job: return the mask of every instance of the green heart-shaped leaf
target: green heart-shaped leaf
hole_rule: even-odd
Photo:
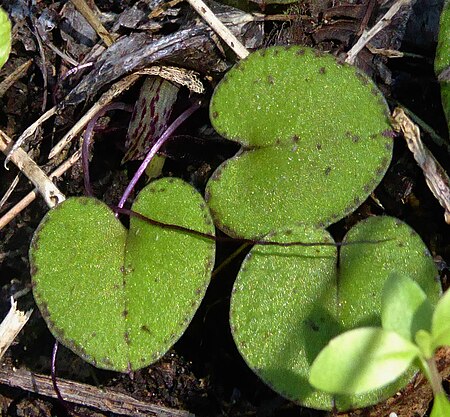
[[[161,357],[183,333],[200,303],[207,287],[214,261],[215,245],[214,241],[178,230],[152,225],[136,217],[131,218],[129,232],[125,229],[106,205],[92,198],[69,198],[46,215],[35,233],[30,251],[35,299],[50,329],[57,339],[88,361],[99,367],[121,371],[133,370],[146,366]],[[163,179],[152,183],[142,190],[133,205],[133,210],[159,222],[177,225],[214,235],[214,227],[203,199],[192,187],[178,179]]]
[[[217,226],[231,235],[254,238],[285,225],[302,222],[317,225],[330,225],[351,212],[363,202],[381,180],[391,160],[392,143],[386,103],[373,82],[354,67],[338,63],[333,56],[302,47],[274,47],[254,53],[231,69],[217,87],[211,100],[210,115],[213,126],[222,135],[243,145],[240,153],[220,166],[208,182],[206,196]]]
[[[434,306],[439,298],[440,286],[436,278],[437,272],[432,259],[420,238],[407,226],[396,219],[388,217],[374,217],[361,222],[348,233],[344,242],[359,242],[341,247],[338,268],[336,248],[332,246],[288,247],[255,246],[244,261],[235,284],[231,304],[230,322],[237,347],[249,366],[270,386],[285,397],[309,407],[321,409],[332,409],[334,401],[339,410],[360,407],[375,403],[392,394],[404,385],[406,379],[397,381],[382,389],[359,396],[332,396],[316,390],[308,382],[310,367],[315,358],[331,339],[344,331],[363,326],[381,326],[381,295],[386,280],[393,271],[406,274],[418,282]],[[332,238],[326,231],[305,226],[300,226],[271,236],[269,240],[287,242],[332,242]],[[366,241],[379,241],[376,243],[362,243]]]

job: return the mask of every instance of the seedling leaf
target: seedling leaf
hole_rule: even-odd
[[[255,238],[288,224],[306,223],[325,226],[337,221],[360,205],[381,180],[390,162],[392,151],[387,105],[373,82],[354,67],[338,63],[334,57],[305,47],[275,47],[255,52],[228,72],[215,90],[210,104],[210,118],[215,129],[222,135],[241,144],[241,152],[220,166],[208,182],[206,196],[217,225],[228,234],[241,237]]]
[[[381,295],[384,284],[393,270],[411,276],[423,289],[433,304],[437,303],[441,287],[435,279],[437,272],[432,259],[420,238],[408,226],[394,218],[386,217],[372,217],[358,224],[348,233],[345,242],[360,242],[341,247],[338,269],[336,249],[331,246],[293,247],[281,247],[255,246],[244,261],[234,286],[231,302],[230,321],[234,339],[241,354],[251,369],[278,393],[307,407],[330,410],[335,405],[338,410],[361,407],[375,403],[393,394],[408,382],[415,370],[408,371],[405,376],[385,387],[370,393],[355,396],[343,395],[333,396],[317,390],[308,383],[310,366],[315,358],[332,338],[345,331],[358,327],[381,326]],[[303,225],[269,235],[267,239],[279,241],[333,242],[326,231]]]
[[[384,285],[382,296],[382,327],[387,330],[391,330],[396,332],[409,341],[413,341],[417,331],[422,330],[430,331],[433,311],[432,306],[424,292],[416,282],[404,275],[397,273],[392,273]]]
[[[338,394],[361,394],[384,386],[401,376],[409,367],[411,363],[420,352],[416,346],[393,331],[376,328],[359,328],[344,333],[331,340],[328,344],[320,353],[311,366],[310,383],[322,391]]]
[[[95,199],[81,197],[68,199],[45,216],[34,236],[30,252],[34,296],[44,318],[55,337],[89,362],[101,368],[123,371],[139,369],[155,361],[164,354],[183,333],[202,299],[209,281],[214,259],[214,242],[185,232],[154,226],[138,218],[131,218],[129,232],[125,229],[106,205]],[[133,210],[158,221],[182,226],[214,235],[214,228],[202,197],[192,187],[180,180],[166,178],[152,183],[142,190],[133,206]]]
[[[432,325],[432,330],[433,344],[435,349],[441,346],[450,346],[450,291],[447,290],[443,297],[438,302],[433,316]]]

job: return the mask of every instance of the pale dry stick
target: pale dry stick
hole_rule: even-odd
[[[39,192],[35,189],[30,192],[12,208],[0,218],[0,230],[4,227],[25,209],[30,204],[39,196]],[[80,159],[81,155],[81,150],[78,150],[67,160],[63,163],[54,171],[48,176],[52,179],[60,177],[69,169]]]
[[[0,201],[0,211],[6,202],[16,187],[19,182],[21,175],[21,173],[19,172],[14,179],[3,196]]]
[[[248,51],[227,27],[219,20],[208,6],[201,0],[187,0],[191,6],[195,9],[206,22],[223,40],[236,54],[240,59],[244,59],[249,55]]]
[[[28,69],[31,65],[33,61],[30,59],[18,67],[10,74],[3,80],[0,83],[0,98],[1,96],[2,98],[5,93],[14,83],[25,75]]]
[[[11,159],[23,174],[25,174],[42,195],[47,205],[52,208],[66,199],[64,195],[44,172],[28,155],[23,149],[19,149],[11,155]],[[6,154],[8,149],[8,146],[12,141],[4,132],[0,130],[0,151]]]
[[[391,23],[391,20],[395,14],[399,11],[402,6],[409,4],[413,0],[397,0],[390,8],[373,27],[369,30],[364,32],[352,48],[348,52],[346,57],[345,62],[350,64],[354,64],[357,54],[365,47],[372,38]]]
[[[23,312],[17,309],[17,303],[11,296],[11,306],[9,312],[3,320],[0,325],[0,359],[1,359],[18,334],[27,322],[29,319],[33,311],[32,309],[26,312]]]
[[[14,143],[10,150],[7,152],[5,161],[4,162],[4,168],[7,169],[7,164],[11,158],[14,152],[19,149],[26,139],[33,135],[38,128],[47,120],[51,117],[56,114],[57,110],[57,106],[55,106],[47,111],[41,116],[31,125],[24,131]]]
[[[417,163],[423,172],[428,186],[437,200],[445,210],[444,218],[447,224],[450,224],[450,180],[446,172],[426,147],[421,140],[419,127],[410,120],[401,107],[396,107],[392,114],[392,127],[398,132],[402,132],[409,148],[413,155]]]
[[[112,45],[115,40],[113,35],[111,35],[103,25],[96,15],[84,0],[72,0],[72,3],[88,22],[96,32],[106,45],[108,47]]]

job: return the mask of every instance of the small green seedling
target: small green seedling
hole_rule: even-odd
[[[415,360],[431,384],[435,400],[430,417],[448,417],[450,413],[450,404],[442,387],[440,377],[433,357],[437,348],[450,345],[450,294],[448,290],[434,308],[424,291],[417,283],[406,275],[393,273],[385,283],[382,295],[382,327],[362,327],[344,333],[331,340],[327,346],[320,352],[311,367],[309,382],[318,389],[331,394],[357,395],[381,388],[400,378]]]
[[[0,7],[0,69],[4,65],[8,58],[11,48],[11,23],[9,19],[8,14]]]
[[[125,229],[109,207],[94,198],[76,197],[68,199],[46,214],[34,235],[30,251],[30,258],[34,297],[41,312],[55,338],[97,367],[124,372],[141,368],[154,362],[164,354],[184,332],[200,303],[209,283],[215,255],[215,241],[180,231],[150,224],[138,217],[131,217],[129,230]],[[140,192],[133,205],[133,211],[158,221],[214,235],[214,227],[204,200],[194,188],[178,179],[165,178],[151,183]]]

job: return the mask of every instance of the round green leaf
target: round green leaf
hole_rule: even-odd
[[[4,65],[8,58],[11,48],[11,23],[9,19],[8,15],[0,6],[0,69]]]
[[[336,222],[361,204],[381,180],[390,162],[392,150],[387,104],[373,82],[354,67],[339,63],[333,56],[302,47],[275,47],[255,52],[230,70],[216,88],[211,101],[210,116],[214,128],[223,136],[240,143],[243,147],[240,153],[220,166],[207,184],[207,200],[217,225],[231,235],[252,238],[283,226],[300,222],[323,226]]]
[[[397,273],[392,273],[384,285],[382,296],[382,327],[387,330],[391,330],[396,332],[409,341],[414,341],[416,333],[420,330],[430,331],[433,312],[433,308],[425,293],[418,284],[407,276]]]
[[[92,198],[69,198],[46,215],[34,235],[30,252],[35,300],[51,331],[58,340],[91,363],[101,368],[123,371],[138,369],[155,361],[167,351],[185,330],[202,299],[209,281],[214,261],[214,241],[178,230],[152,225],[136,217],[131,218],[129,232],[125,229],[106,205]],[[178,179],[163,179],[152,183],[142,190],[133,206],[133,210],[157,221],[178,225],[214,235],[214,227],[202,197],[189,185]]]
[[[412,343],[400,336],[396,332],[377,328],[366,327],[352,330],[344,333],[331,340],[314,361],[312,365],[309,381],[314,386],[320,390],[334,394],[361,394],[384,386],[401,376],[409,367],[411,363],[420,353],[417,347]]]
[[[282,395],[305,406],[320,409],[332,409],[334,403],[339,410],[368,406],[393,394],[405,384],[413,371],[409,372],[407,377],[379,390],[363,395],[341,395],[333,396],[317,390],[309,384],[308,379],[311,365],[315,358],[332,338],[345,331],[358,327],[381,326],[381,295],[384,284],[391,273],[397,271],[417,281],[434,305],[438,300],[440,288],[434,263],[422,241],[408,226],[394,218],[386,217],[372,217],[358,224],[347,234],[345,242],[357,242],[342,247],[340,251],[339,269],[335,246],[289,247],[255,246],[244,261],[234,286],[231,304],[230,320],[234,339],[241,354],[251,368],[265,382]],[[267,238],[274,241],[305,242],[332,242],[332,238],[326,231],[305,226],[298,226],[289,230],[272,235]]]

